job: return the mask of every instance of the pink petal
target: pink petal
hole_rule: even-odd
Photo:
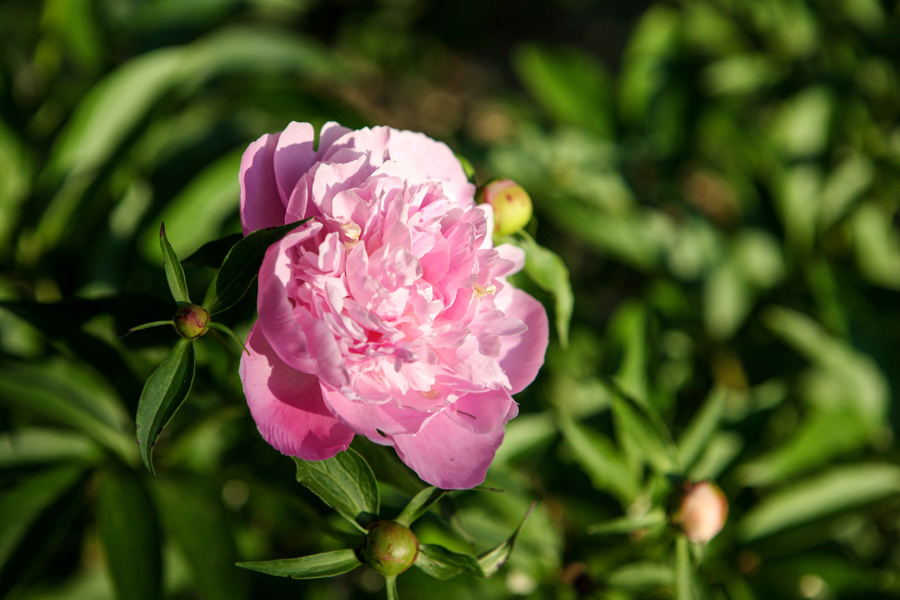
[[[451,149],[444,143],[436,141],[421,133],[408,131],[400,131],[392,130],[388,144],[388,149],[391,160],[417,167],[426,173],[430,178],[467,185],[468,180],[461,164]]]
[[[547,314],[543,306],[526,292],[508,286],[496,297],[496,305],[509,317],[523,321],[529,329],[521,334],[502,338],[503,345],[498,358],[501,367],[508,377],[511,385],[510,393],[515,394],[527,387],[535,378],[543,363],[549,339],[549,330]]]
[[[393,435],[394,446],[401,460],[414,470],[423,481],[443,489],[468,489],[481,484],[498,448],[503,440],[504,432],[502,427],[486,434],[477,434],[457,425],[447,414],[441,413],[432,419],[415,435]]]
[[[291,122],[280,136],[274,156],[274,170],[282,202],[286,205],[298,181],[310,168],[316,161],[316,154],[314,147],[315,132],[311,124],[305,123]]]
[[[271,445],[284,454],[300,457],[305,460],[323,460],[332,457],[349,446],[354,434],[329,412],[322,398],[318,379],[314,376],[294,370],[283,362],[274,351],[264,336],[257,323],[251,330],[247,343],[251,354],[242,356],[239,372],[250,411],[263,438]]]
[[[482,434],[489,433],[504,425],[518,414],[517,405],[507,391],[502,389],[466,394],[460,398],[444,413],[456,424],[472,432]]]
[[[322,396],[326,404],[334,415],[353,431],[379,443],[383,443],[384,434],[388,435],[409,434],[418,432],[426,421],[436,415],[430,413],[413,410],[405,410],[390,403],[377,404],[351,400],[347,398],[340,392],[333,389],[326,385],[322,385]]]
[[[243,231],[245,235],[255,230],[284,224],[285,205],[279,193],[274,170],[274,154],[279,138],[278,134],[266,134],[249,145],[242,158],[239,176],[241,190],[240,199],[240,212]]]

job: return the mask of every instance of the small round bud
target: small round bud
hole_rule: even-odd
[[[210,318],[208,312],[200,306],[190,304],[180,307],[175,315],[174,320],[175,328],[181,336],[187,339],[194,339],[203,335],[208,331]]]
[[[488,203],[493,207],[494,215],[494,234],[503,236],[516,233],[525,227],[531,219],[533,211],[532,202],[529,195],[520,185],[509,179],[493,180],[479,189],[476,199],[478,203]]]
[[[680,506],[672,521],[682,529],[691,542],[707,543],[721,531],[726,521],[728,512],[728,501],[722,490],[713,483],[704,481],[697,483],[686,482]]]
[[[418,550],[418,540],[412,531],[407,527],[392,521],[383,521],[374,525],[367,535],[363,549],[363,560],[375,571],[387,577],[394,577],[404,572],[414,563]]]

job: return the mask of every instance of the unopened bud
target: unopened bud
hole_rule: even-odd
[[[707,543],[721,531],[726,521],[728,512],[728,501],[722,490],[713,483],[704,481],[697,483],[686,482],[680,506],[672,521],[683,530],[690,542]]]
[[[194,339],[205,334],[209,327],[210,318],[208,312],[200,306],[191,304],[187,304],[178,309],[175,315],[174,320],[175,328],[181,336],[187,339]]]
[[[418,541],[414,533],[407,527],[392,521],[383,521],[376,524],[369,532],[366,538],[363,550],[363,560],[375,571],[387,577],[394,577],[404,572],[414,563],[418,550]]]
[[[531,219],[533,211],[532,202],[529,195],[520,185],[509,179],[500,179],[488,183],[479,190],[476,199],[478,203],[488,203],[493,207],[494,215],[494,234],[502,236],[516,233],[525,227]]]

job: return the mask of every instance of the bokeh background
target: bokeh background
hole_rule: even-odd
[[[293,463],[262,442],[243,402],[234,344],[209,338],[198,341],[198,373],[193,392],[156,447],[157,477],[151,478],[137,459],[133,417],[142,383],[176,339],[169,329],[152,330],[117,339],[130,326],[172,315],[156,236],[161,220],[181,258],[221,235],[239,231],[237,170],[247,143],[294,120],[408,128],[442,139],[475,164],[479,177],[510,176],[531,191],[537,209],[531,232],[567,264],[576,302],[568,347],[555,332],[540,379],[518,398],[523,413],[511,424],[487,484],[507,491],[458,493],[443,520],[432,514],[415,526],[420,539],[471,553],[508,536],[532,499],[540,499],[509,564],[488,582],[462,576],[440,584],[413,570],[398,580],[405,598],[665,598],[673,596],[672,532],[650,529],[608,535],[590,534],[592,524],[657,511],[665,504],[666,473],[653,446],[616,406],[607,384],[610,379],[659,414],[692,478],[715,478],[732,501],[728,526],[702,553],[696,597],[709,599],[892,598],[900,595],[900,467],[894,436],[900,417],[895,401],[900,383],[900,2],[885,0],[713,0],[644,2],[429,0],[4,0],[0,5],[0,507],[0,597],[36,600],[311,598],[382,598],[381,580],[365,568],[335,579],[305,583],[237,570],[234,561],[290,557],[339,547],[329,532],[341,521],[294,479]],[[244,336],[255,314],[255,291],[223,318]],[[190,288],[200,295],[212,273],[187,265]],[[385,487],[386,513],[403,507],[407,496]],[[529,287],[553,312],[552,296]]]

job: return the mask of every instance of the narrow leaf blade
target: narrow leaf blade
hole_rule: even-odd
[[[689,541],[684,535],[680,535],[676,541],[675,572],[675,585],[676,591],[675,596],[676,600],[693,600],[693,572],[691,564]]]
[[[189,295],[184,272],[175,252],[168,240],[165,231],[165,226],[161,223],[160,232],[160,244],[164,260],[164,265],[168,284],[173,297],[178,303],[190,303]]]
[[[191,388],[195,371],[194,349],[191,340],[181,339],[169,354],[147,380],[139,401],[137,416],[138,441],[141,458],[151,473],[154,473],[152,462],[152,449],[160,433],[187,397]]]
[[[297,480],[317,495],[326,503],[363,531],[365,526],[375,521],[380,510],[380,494],[375,476],[366,461],[351,448],[327,460],[317,461],[307,461],[294,457],[297,468]]]
[[[232,246],[206,292],[202,305],[212,316],[233,306],[244,296],[257,276],[268,248],[289,233],[310,219],[307,219],[282,226],[258,230],[251,233]]]
[[[418,553],[414,564],[427,574],[441,580],[449,579],[464,571],[480,577],[485,577],[484,571],[476,558],[470,555],[453,552],[441,546],[425,544],[420,544]]]
[[[553,295],[555,304],[555,323],[562,347],[567,347],[569,330],[574,304],[574,298],[568,270],[562,259],[551,251],[539,245],[529,236],[523,232],[523,238],[519,243],[526,255],[524,271],[529,278],[542,289]]]
[[[394,521],[408,527],[414,522],[421,517],[437,502],[447,493],[447,491],[431,486],[418,493],[403,510],[400,514]]]
[[[520,523],[510,537],[499,545],[483,554],[478,558],[478,562],[484,574],[484,577],[490,577],[496,573],[508,560],[512,553],[518,536],[527,519],[536,506],[536,502],[533,502]]]
[[[269,575],[287,577],[294,579],[312,579],[330,577],[349,572],[361,564],[354,551],[350,549],[345,549],[296,558],[265,561],[235,563],[239,567],[264,573]]]

